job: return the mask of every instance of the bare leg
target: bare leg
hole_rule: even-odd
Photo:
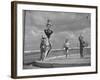
[[[46,50],[44,54],[44,60],[47,56],[48,50]]]
[[[46,58],[48,56],[52,48],[51,43],[50,43],[48,52],[47,53]]]
[[[43,49],[41,49],[41,53],[40,60],[43,61],[45,56],[45,50]]]
[[[44,52],[41,52],[40,61],[41,61],[45,60],[43,58]]]
[[[42,60],[43,51],[40,49],[40,60]]]
[[[66,59],[68,54],[68,50],[67,48],[66,55]]]
[[[64,54],[66,55],[66,59],[68,54],[68,49],[67,48],[64,50]]]
[[[83,58],[83,47],[80,47],[80,57]]]

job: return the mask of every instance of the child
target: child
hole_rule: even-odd
[[[67,38],[64,43],[64,51],[66,52],[64,52],[66,56],[67,59],[67,57],[69,46],[69,42]]]

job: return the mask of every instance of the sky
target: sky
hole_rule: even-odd
[[[55,49],[62,49],[63,47],[64,42],[66,38],[68,38],[70,43],[70,47],[72,48],[75,47],[79,47],[79,43],[78,38],[81,33],[84,37],[84,39],[89,45],[90,47],[91,29],[91,20],[90,22],[91,14],[89,13],[81,13],[67,12],[63,12],[47,11],[40,11],[28,10],[24,10],[23,13],[24,13],[23,18],[23,22],[24,26],[23,26],[25,31],[23,32],[25,32],[24,41],[24,49],[25,51],[30,50],[39,50],[40,46],[41,39],[41,35],[45,35],[44,32],[44,30],[46,27],[47,20],[50,19],[51,23],[53,26],[50,28],[53,30],[53,34],[52,34],[50,39],[52,44],[52,48]]]

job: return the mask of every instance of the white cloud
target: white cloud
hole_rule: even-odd
[[[89,26],[89,22],[88,22],[90,18],[90,14],[86,13],[77,13],[65,12],[67,13],[63,12],[56,12],[42,11],[27,11],[26,21],[26,25],[31,26],[37,26],[39,28],[43,29],[45,26],[47,22],[48,17],[52,22],[53,25],[54,23],[55,27],[51,27],[54,29],[54,28],[58,29],[55,31],[66,30],[77,30],[82,29],[87,27],[91,27]]]
[[[78,40],[78,36],[82,33],[86,41],[90,43],[90,35],[91,37],[90,32],[91,34],[90,27],[89,19],[91,19],[86,17],[88,16],[89,18],[89,16],[88,12],[87,14],[81,13],[67,13],[59,12],[61,13],[53,12],[49,12],[33,11],[29,11],[31,12],[27,12],[25,28],[25,44],[26,44],[25,48],[28,49],[39,49],[41,35],[45,35],[44,32],[44,30],[46,26],[47,20],[48,18],[51,19],[53,25],[54,24],[53,28],[52,26],[52,30],[55,32],[51,35],[51,41],[54,49],[55,48],[61,48],[63,44],[65,39],[68,38],[70,41],[72,47],[78,46],[77,45],[79,41]]]

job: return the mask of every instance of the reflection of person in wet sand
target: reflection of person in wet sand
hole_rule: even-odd
[[[64,43],[64,54],[66,55],[66,59],[67,58],[69,46],[69,40],[67,38]]]

